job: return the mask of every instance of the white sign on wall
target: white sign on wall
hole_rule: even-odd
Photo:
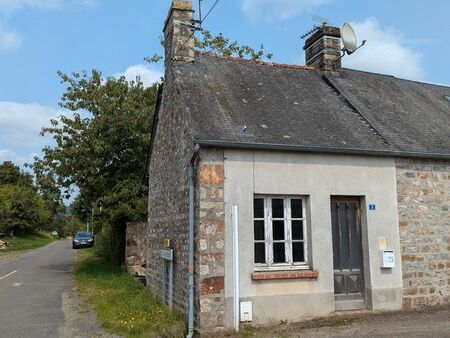
[[[161,258],[166,260],[171,261],[173,260],[173,250],[171,249],[161,249],[160,252],[160,256]]]

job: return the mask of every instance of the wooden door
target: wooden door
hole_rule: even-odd
[[[333,232],[333,254],[334,276],[334,291],[336,301],[363,300],[364,294],[363,255],[361,237],[361,215],[359,198],[343,197],[336,197],[331,200],[332,234]]]

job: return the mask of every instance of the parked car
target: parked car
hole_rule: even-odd
[[[73,249],[75,249],[85,247],[92,247],[94,244],[94,236],[89,232],[77,232],[73,239],[72,244]]]

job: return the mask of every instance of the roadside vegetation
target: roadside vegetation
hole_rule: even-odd
[[[181,315],[165,307],[154,298],[147,289],[132,276],[119,267],[112,267],[94,253],[93,248],[76,251],[76,265],[75,274],[77,287],[88,303],[93,305],[97,318],[105,331],[130,337],[159,337],[176,338],[183,337],[185,329],[184,321]]]
[[[9,245],[6,249],[0,250],[0,257],[5,254],[22,251],[34,249],[47,245],[56,240],[59,237],[46,233],[37,233],[35,234],[31,234],[25,235],[18,237],[17,236],[13,237],[5,236],[7,237],[0,237],[0,241],[5,241],[9,243]]]

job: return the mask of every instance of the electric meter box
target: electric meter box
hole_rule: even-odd
[[[240,321],[243,322],[251,322],[252,320],[252,302],[250,301],[246,302],[240,302]]]
[[[394,268],[395,266],[395,259],[394,250],[381,250],[380,252],[381,268]]]

